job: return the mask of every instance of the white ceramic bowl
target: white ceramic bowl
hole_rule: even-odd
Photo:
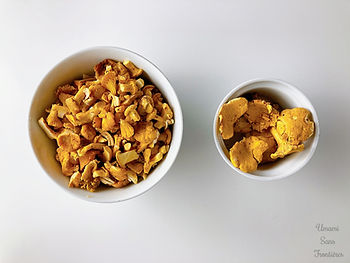
[[[236,172],[249,178],[262,181],[267,181],[284,178],[293,174],[299,170],[310,160],[316,149],[319,138],[319,124],[317,115],[315,110],[311,103],[303,93],[292,85],[280,80],[272,79],[255,79],[243,83],[234,88],[221,102],[216,112],[213,125],[213,133],[216,146],[221,156],[230,167]],[[246,173],[235,167],[230,161],[229,156],[229,152],[225,146],[222,138],[218,130],[218,114],[220,109],[223,104],[234,98],[242,96],[243,94],[257,92],[270,97],[275,102],[279,104],[284,108],[302,107],[308,109],[312,114],[313,120],[315,123],[315,130],[314,135],[305,142],[305,149],[301,152],[291,154],[282,159],[278,159],[276,162],[269,164],[265,164],[257,170],[251,173]]]
[[[70,56],[59,63],[44,77],[37,89],[33,98],[29,115],[29,131],[31,143],[35,154],[39,162],[45,171],[61,188],[77,197],[90,201],[99,202],[116,202],[126,200],[137,196],[145,192],[155,185],[167,172],[175,160],[181,145],[183,130],[183,118],[180,104],[173,88],[167,79],[157,67],[145,58],[131,51],[125,49],[114,47],[95,47],[81,51]],[[173,127],[173,136],[169,151],[166,157],[151,173],[147,179],[135,185],[130,185],[124,188],[118,189],[112,188],[105,190],[92,193],[76,188],[68,188],[69,177],[62,175],[60,165],[55,159],[56,143],[48,138],[38,125],[37,121],[44,113],[46,108],[52,104],[55,100],[55,90],[57,86],[71,81],[82,76],[83,73],[91,72],[95,64],[107,58],[122,61],[125,59],[131,61],[146,72],[150,79],[161,92],[167,100],[174,112],[175,123]]]

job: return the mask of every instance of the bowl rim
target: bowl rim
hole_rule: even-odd
[[[219,153],[222,158],[229,167],[239,174],[251,179],[258,181],[273,181],[285,178],[297,173],[301,169],[310,161],[316,150],[319,139],[320,134],[319,121],[316,111],[311,102],[304,93],[293,85],[287,82],[280,79],[274,78],[254,78],[241,83],[234,87],[221,101],[218,106],[214,116],[213,125],[213,136],[214,142]],[[260,82],[272,82],[280,84],[303,96],[305,100],[310,105],[309,110],[313,112],[313,120],[315,124],[315,132],[312,144],[310,145],[311,149],[309,153],[305,159],[301,162],[292,170],[286,173],[281,175],[271,176],[260,176],[249,173],[244,172],[234,166],[231,162],[227,157],[224,152],[217,137],[218,121],[217,122],[219,112],[222,105],[228,101],[232,96],[236,92],[242,88],[255,83],[259,83]]]
[[[131,50],[125,48],[114,46],[92,46],[75,52],[60,60],[51,67],[45,74],[37,85],[31,99],[28,115],[27,124],[27,128],[29,135],[29,139],[31,147],[32,152],[37,162],[41,168],[44,172],[56,186],[73,196],[81,200],[84,200],[88,202],[99,203],[116,203],[129,200],[138,197],[145,193],[151,189],[161,181],[168,172],[175,162],[179,152],[182,144],[183,134],[183,116],[181,104],[173,86],[169,80],[156,64],[155,64],[143,56]],[[52,73],[56,67],[65,62],[86,52],[92,51],[96,50],[113,50],[120,51],[133,54],[148,63],[158,71],[166,80],[173,91],[173,99],[178,106],[176,118],[175,122],[178,126],[177,134],[178,140],[178,144],[173,146],[173,156],[171,161],[167,167],[165,168],[163,173],[158,180],[138,193],[134,195],[119,199],[115,200],[98,200],[88,197],[90,192],[86,192],[86,195],[83,196],[75,193],[69,188],[62,185],[55,181],[53,177],[48,173],[41,163],[35,151],[32,138],[31,122],[32,108],[34,100],[37,95],[39,91],[39,87],[45,82]],[[99,192],[94,192],[95,194]]]

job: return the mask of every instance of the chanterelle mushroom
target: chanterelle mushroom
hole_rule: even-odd
[[[101,82],[102,86],[109,90],[113,95],[116,95],[117,91],[116,89],[117,87],[116,83],[117,77],[115,72],[111,71],[110,71],[102,77],[102,81]]]
[[[58,148],[57,151],[58,159],[61,164],[62,172],[65,176],[70,176],[76,171],[78,171],[79,167],[77,163],[76,165],[74,160],[72,160],[70,153],[61,148]]]
[[[119,84],[120,92],[127,93],[135,94],[138,90],[138,86],[137,86],[135,81],[134,80],[130,80],[126,83],[123,83]]]
[[[57,139],[59,133],[56,132],[51,129],[46,122],[42,116],[38,121],[39,126],[40,126],[50,139]]]
[[[273,162],[278,158],[282,158],[287,155],[296,152],[302,151],[304,148],[303,142],[312,136],[314,132],[314,123],[311,119],[311,112],[303,108],[286,109],[281,112],[281,106],[275,103],[265,95],[257,93],[244,94],[250,101],[245,105],[240,105],[240,107],[235,107],[231,101],[223,106],[220,110],[219,115],[219,129],[223,139],[227,139],[231,138],[233,139],[224,143],[228,147],[234,143],[230,150],[230,157],[232,164],[245,172],[251,172],[257,169],[259,163]],[[235,109],[244,112],[244,115],[233,114]],[[165,136],[162,134],[159,139],[163,142]],[[230,120],[225,127],[225,120]],[[247,100],[241,96],[242,102]],[[157,118],[153,115],[149,115],[153,119]],[[159,102],[155,103],[159,108]],[[239,133],[234,137],[234,133]]]
[[[62,119],[68,112],[69,114],[69,109],[66,107],[61,105],[55,104],[53,104],[51,108],[51,110],[57,111],[57,116]]]
[[[102,130],[105,131],[114,131],[116,128],[116,123],[114,118],[114,114],[110,112],[106,112],[108,113],[102,118]]]
[[[275,127],[271,127],[271,132],[276,141],[278,145],[277,151],[271,154],[271,158],[273,159],[282,158],[285,156],[295,152],[299,152],[303,150],[304,148],[304,144],[301,144],[297,145],[289,143],[289,141],[284,139],[277,131]]]
[[[51,110],[47,118],[47,121],[48,125],[49,125],[57,129],[62,127],[63,126],[62,122],[58,117],[58,111],[56,110],[51,109]]]
[[[110,133],[108,132],[101,132],[101,136],[105,138],[107,140],[108,146],[113,146],[114,144],[114,140]]]
[[[150,144],[156,140],[157,140],[160,134],[159,131],[154,128],[152,122],[141,122],[136,126],[135,133],[135,138],[140,144],[138,148],[138,152],[140,152],[143,150]]]
[[[93,172],[93,178],[99,178],[97,177],[107,178],[109,176],[109,172],[104,168],[102,167],[101,169],[97,169],[94,171]]]
[[[139,108],[138,108],[141,114],[143,115],[151,113],[153,111],[154,103],[152,97],[145,95],[141,98],[141,100],[139,104]]]
[[[131,162],[127,164],[127,167],[131,170],[135,172],[136,174],[140,174],[143,170],[143,164],[139,162]]]
[[[278,146],[277,151],[271,154],[271,158],[275,159],[278,158],[282,158],[290,153],[302,151],[304,149],[304,145],[302,143],[312,136],[314,132],[314,123],[311,119],[311,113],[307,109],[301,108],[295,108],[293,109],[287,109],[282,111],[277,121],[275,127],[271,128],[271,132],[277,142]]]
[[[78,154],[79,156],[83,156],[84,154],[90,150],[95,149],[93,150],[98,150],[103,151],[103,149],[105,146],[105,144],[99,143],[93,143],[89,144],[78,150]]]
[[[77,150],[80,146],[80,136],[68,129],[65,129],[64,131],[59,134],[57,138],[57,145],[66,151],[70,152],[71,151]]]
[[[134,129],[126,120],[120,119],[120,128],[122,137],[126,138],[127,139],[133,136],[134,134]]]
[[[63,175],[70,176],[69,187],[77,187],[91,191],[95,190],[100,183],[117,188],[124,187],[131,182],[135,184],[146,179],[145,169],[149,172],[164,156],[168,152],[172,137],[172,130],[170,125],[174,124],[174,114],[160,90],[152,84],[150,79],[144,80],[142,75],[143,71],[130,61],[119,62],[106,58],[94,67],[95,74],[83,74],[81,79],[77,79],[68,84],[56,88],[57,99],[50,107],[45,109],[46,115],[38,120],[40,126],[50,139],[56,139],[57,147],[56,159],[60,162]],[[148,148],[149,158],[144,158],[143,150]]]
[[[143,71],[143,70],[136,67],[132,62],[128,60],[124,60],[123,63],[126,68],[131,72],[131,76],[133,77],[137,77],[141,75]]]
[[[261,162],[262,163],[272,162],[276,160],[272,158],[271,159],[271,154],[277,151],[277,144],[273,136],[270,131],[271,130],[265,130],[262,132],[253,131],[249,134],[255,136],[260,139],[264,141],[268,144],[268,148],[263,154],[263,156]]]
[[[159,135],[158,140],[158,141],[162,141],[163,142],[167,145],[169,145],[171,141],[172,135],[171,136],[171,131],[169,129],[165,129],[164,132]]]
[[[229,139],[234,136],[234,125],[237,120],[247,111],[248,107],[248,102],[246,98],[240,97],[241,98],[236,98],[224,104],[221,108],[219,112],[219,130],[224,140]]]
[[[249,124],[248,120],[243,116],[240,117],[234,125],[234,133],[248,133],[252,131],[252,127],[250,123]]]
[[[150,156],[151,158],[150,152],[151,154],[151,149],[146,149],[144,153],[145,162],[144,169],[144,173],[147,174],[148,174],[151,169],[154,165],[162,160],[164,155],[168,150],[168,149],[165,145],[160,148],[158,153],[154,156],[151,159]]]
[[[82,124],[81,130],[81,134],[83,137],[89,141],[91,141],[95,138],[96,134],[96,130],[89,124],[84,124],[83,126]]]
[[[113,153],[110,147],[106,146],[104,146],[103,149],[103,155],[102,153],[103,158],[103,162],[109,162],[112,158]]]
[[[253,129],[260,132],[269,127],[274,126],[277,119],[279,115],[279,112],[268,102],[263,100],[257,99],[253,100],[248,103],[248,108],[245,114],[244,115],[248,121],[252,126]]]
[[[122,168],[125,168],[125,165],[128,163],[138,159],[139,157],[139,156],[135,150],[132,150],[127,152],[121,153],[119,150],[116,154],[116,159],[119,164]]]
[[[96,169],[97,171],[97,161],[95,160],[93,160],[85,166],[85,168],[81,176],[81,188],[85,188],[86,190],[94,192],[97,187],[98,187],[100,183],[100,179],[99,178],[95,178],[93,177],[93,173]]]
[[[138,178],[137,174],[133,171],[131,170],[127,170],[127,176],[129,181],[135,183],[133,184],[137,184],[138,182]]]
[[[78,171],[76,171],[70,178],[68,186],[70,187],[74,187],[78,188],[80,185],[81,177],[81,173]]]
[[[96,155],[100,153],[100,151],[96,150],[89,150],[84,154],[80,156],[79,157],[79,162],[80,170],[84,170],[82,169],[90,162],[96,158]]]
[[[230,150],[230,159],[233,165],[238,168],[244,172],[252,172],[256,170],[259,164],[262,160],[263,154],[268,148],[268,144],[264,141],[255,136],[251,136],[247,138],[244,138],[240,141],[235,143],[234,145]]]
[[[135,105],[131,105],[127,107],[124,113],[125,117],[126,117],[131,120],[135,122],[141,121],[140,120],[140,116],[136,109],[137,106]]]
[[[291,109],[282,110],[281,114],[276,123],[276,128],[277,132],[281,135],[283,139],[288,140],[288,142],[294,145],[300,144],[300,143],[305,141],[313,135],[314,131],[314,123],[311,119],[311,115],[310,111],[304,108],[295,108]]]
[[[106,69],[108,68],[118,72],[118,69],[117,62],[114,61],[110,59],[106,59],[102,61],[101,62],[94,66],[94,69],[95,75],[97,79],[101,79],[106,73],[108,73]]]
[[[104,165],[106,169],[113,177],[119,181],[122,181],[127,180],[126,168],[117,167],[112,165],[108,162],[107,161]]]

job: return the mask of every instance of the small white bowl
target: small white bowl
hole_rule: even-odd
[[[123,201],[137,196],[145,192],[154,186],[167,172],[175,160],[181,145],[183,130],[183,118],[180,104],[176,94],[172,86],[162,72],[152,63],[145,58],[131,51],[125,49],[114,47],[93,47],[74,54],[65,59],[56,65],[43,79],[35,92],[32,102],[29,115],[29,134],[33,150],[39,162],[45,171],[61,188],[77,197],[89,201],[105,203]],[[153,170],[147,179],[135,185],[131,185],[120,189],[112,188],[92,193],[76,188],[68,188],[69,177],[62,175],[60,165],[55,159],[56,143],[48,138],[38,125],[37,120],[45,113],[45,109],[55,101],[55,90],[58,85],[64,84],[81,77],[83,73],[92,72],[94,65],[107,58],[113,59],[119,61],[128,60],[132,61],[135,65],[143,69],[155,85],[162,93],[167,100],[174,112],[175,123],[173,127],[173,135],[170,147],[165,159]]]
[[[319,138],[319,121],[315,110],[311,103],[303,93],[292,85],[280,80],[272,79],[254,79],[243,83],[234,88],[222,101],[219,105],[216,112],[213,124],[213,133],[216,146],[221,156],[230,167],[236,172],[247,177],[255,180],[266,181],[274,180],[284,178],[295,173],[303,167],[310,160],[316,149]],[[235,167],[231,162],[229,156],[229,152],[225,146],[224,142],[218,129],[218,117],[219,111],[222,105],[232,99],[253,92],[257,92],[261,94],[266,95],[271,98],[274,102],[280,104],[282,108],[287,108],[302,107],[307,109],[312,113],[312,117],[315,124],[315,131],[313,136],[304,143],[305,149],[301,152],[291,154],[270,164],[265,164],[257,170],[251,173],[246,173]]]

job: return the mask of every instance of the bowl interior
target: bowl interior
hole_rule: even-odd
[[[219,106],[215,116],[214,125],[214,136],[217,147],[221,155],[230,167],[239,173],[251,178],[258,180],[271,180],[285,177],[294,173],[306,164],[314,153],[318,141],[319,133],[319,125],[317,115],[315,110],[310,102],[303,93],[289,84],[278,80],[255,80],[247,82],[234,89],[227,95]],[[239,97],[252,92],[256,92],[267,96],[280,105],[283,109],[288,108],[303,107],[309,110],[312,114],[313,120],[315,123],[315,131],[313,136],[304,143],[305,147],[304,151],[298,153],[294,153],[272,163],[262,165],[255,171],[251,173],[245,173],[233,166],[229,158],[229,153],[219,132],[218,127],[218,112],[222,105],[233,98]]]
[[[111,47],[98,47],[82,51],[67,58],[54,67],[45,77],[40,84],[33,98],[29,116],[29,130],[31,143],[36,156],[39,162],[50,177],[59,185],[63,188],[76,196],[89,201],[104,202],[115,202],[129,199],[141,194],[149,189],[157,183],[165,174],[171,166],[175,159],[181,144],[183,124],[182,114],[180,105],[174,90],[166,78],[157,67],[147,60],[139,55],[130,51],[123,49]],[[146,72],[148,77],[162,93],[174,111],[175,124],[173,126],[173,136],[169,151],[165,159],[152,171],[147,179],[135,185],[131,185],[120,189],[108,188],[92,193],[76,188],[68,188],[68,184],[69,178],[62,175],[60,165],[55,159],[56,143],[48,138],[38,125],[37,120],[45,114],[45,109],[51,105],[55,100],[55,91],[56,87],[62,84],[68,83],[77,78],[81,78],[83,73],[91,72],[94,66],[101,61],[107,58],[122,61],[125,59],[131,61]]]

